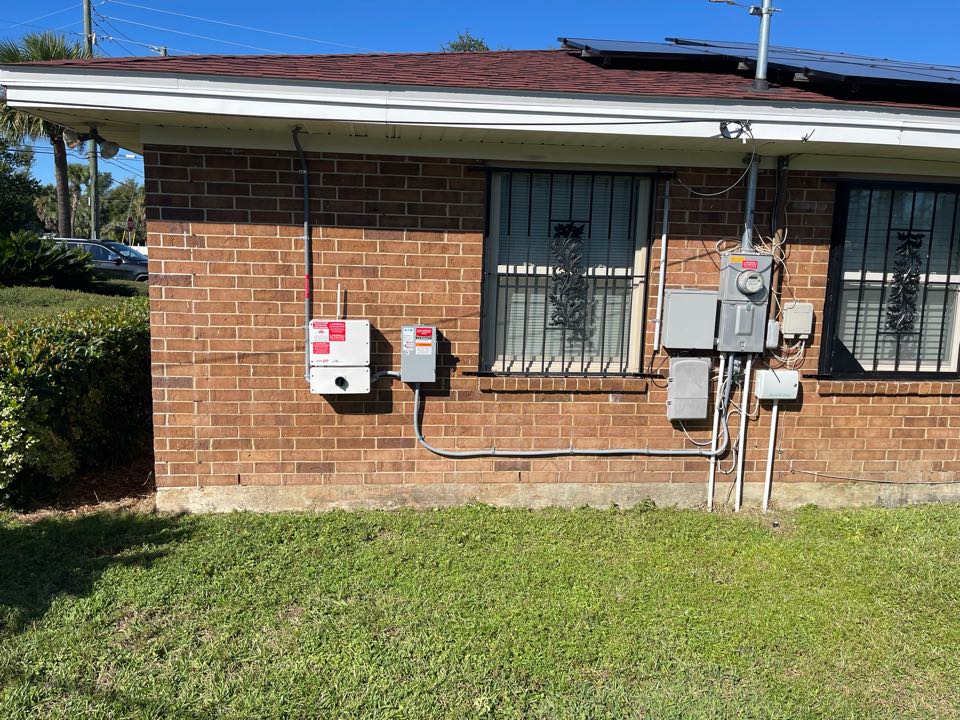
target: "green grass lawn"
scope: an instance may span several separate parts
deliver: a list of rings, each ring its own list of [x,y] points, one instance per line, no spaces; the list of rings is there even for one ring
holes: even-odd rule
[[[665,510],[529,512],[478,507],[430,512],[196,516],[109,514],[54,518],[27,525],[9,517],[0,527],[0,718],[29,718],[920,718],[960,718],[960,508],[940,506],[897,510],[825,511],[809,509],[781,517],[779,529],[762,519]]]
[[[92,288],[93,292],[84,292],[41,287],[0,287],[0,323],[7,323],[30,318],[48,316],[69,311],[114,304],[124,296],[146,295],[147,291],[146,283],[135,283],[131,281],[97,281]]]

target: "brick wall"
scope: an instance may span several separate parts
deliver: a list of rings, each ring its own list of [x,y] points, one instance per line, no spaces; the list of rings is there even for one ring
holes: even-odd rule
[[[412,392],[399,381],[381,381],[370,396],[328,399],[310,394],[303,378],[303,272],[300,182],[293,153],[149,145],[145,152],[150,256],[157,482],[163,488],[213,485],[626,482],[703,482],[706,476],[706,460],[647,458],[509,460],[503,459],[447,460],[417,447],[411,424]],[[327,154],[310,156],[315,274],[315,317],[334,316],[338,283],[345,289],[348,316],[369,319],[374,327],[374,367],[397,369],[396,344],[401,323],[436,323],[445,338],[441,382],[427,393],[423,427],[429,440],[447,448],[543,448],[569,445],[690,447],[665,417],[663,382],[642,379],[478,378],[463,374],[477,369],[485,179],[474,161]],[[887,480],[952,480],[960,470],[960,418],[952,385],[935,383],[859,383],[804,380],[801,400],[783,405],[777,480],[813,480],[809,472]],[[818,326],[803,372],[815,373],[833,212],[833,187],[815,173],[790,174],[787,210],[791,287],[797,298],[815,303]],[[743,187],[722,198],[702,199],[673,184],[667,285],[716,286],[715,241],[739,235],[743,211]],[[764,408],[749,430],[746,467],[748,483],[762,478],[770,416]],[[680,168],[677,173],[686,185],[712,187],[729,185],[740,173]],[[772,201],[772,173],[760,177],[759,210],[768,211]],[[650,355],[656,283],[650,282],[645,357]],[[659,235],[659,198],[650,272],[656,278]],[[688,425],[698,437],[706,437],[708,422]],[[757,227],[769,227],[769,215],[759,213]]]

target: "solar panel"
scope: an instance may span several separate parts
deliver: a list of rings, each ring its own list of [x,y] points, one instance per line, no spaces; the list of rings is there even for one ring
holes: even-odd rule
[[[622,55],[651,57],[660,56],[695,56],[700,57],[712,54],[709,49],[692,46],[683,46],[673,43],[640,42],[600,39],[568,38],[562,37],[557,39],[567,47],[581,51],[588,55],[604,56],[609,55]]]
[[[960,67],[878,58],[846,53],[777,46],[770,46],[768,61],[769,67],[805,75],[810,79],[845,81],[855,80],[872,83],[960,85]],[[638,42],[596,39],[559,38],[565,46],[595,56],[654,58],[660,57],[687,58],[714,57],[756,63],[757,46],[751,43],[674,38],[667,38],[668,43]]]
[[[771,46],[768,59],[769,64],[811,75],[832,76],[845,79],[852,78],[901,82],[917,82],[941,84],[960,84],[960,67],[926,63],[903,61],[838,52],[811,50],[798,48]],[[681,47],[695,48],[702,51],[715,52],[725,56],[733,55],[754,61],[756,57],[756,44],[722,41],[691,40],[678,38],[667,39]]]

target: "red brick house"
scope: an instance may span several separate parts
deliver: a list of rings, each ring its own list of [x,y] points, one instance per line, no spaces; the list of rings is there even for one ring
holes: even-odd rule
[[[880,504],[960,498],[959,280],[960,92],[945,79],[874,78],[859,64],[842,76],[771,64],[771,89],[759,91],[735,55],[686,55],[649,46],[610,50],[571,40],[563,50],[337,56],[103,58],[2,68],[8,102],[66,126],[98,133],[144,154],[149,225],[156,465],[159,508],[195,510],[423,506],[479,501],[518,505],[705,504],[709,477],[717,504],[736,499],[739,476],[746,505],[759,503],[769,466],[774,504]],[[343,318],[370,322],[369,392],[311,392],[305,349],[332,346]],[[436,382],[423,382],[419,407],[408,384],[381,372],[401,370],[405,325],[435,329]],[[750,158],[759,164],[753,232],[756,256],[742,253]],[[798,398],[778,401],[779,425],[769,448],[774,388],[785,376],[799,379]],[[304,177],[295,139],[305,151],[311,270],[304,255]],[[753,281],[766,298],[757,311],[740,301]],[[304,337],[310,316],[340,325],[323,324],[318,345]],[[722,348],[724,333],[749,338],[744,353]],[[737,289],[722,280],[731,263],[737,265]],[[781,321],[784,338],[766,320]]]

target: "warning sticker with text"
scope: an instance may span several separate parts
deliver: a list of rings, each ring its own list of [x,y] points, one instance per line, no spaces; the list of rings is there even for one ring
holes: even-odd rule
[[[346,322],[328,322],[327,327],[329,334],[329,338],[330,342],[342,342],[346,340]]]
[[[416,338],[415,345],[416,343],[415,355],[428,355],[432,354],[433,342],[433,327],[417,327],[415,332]]]

